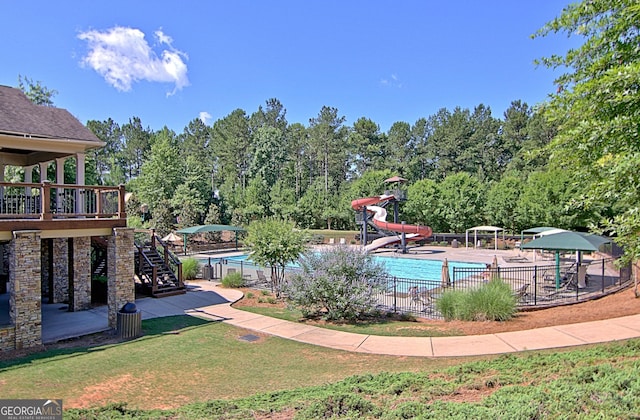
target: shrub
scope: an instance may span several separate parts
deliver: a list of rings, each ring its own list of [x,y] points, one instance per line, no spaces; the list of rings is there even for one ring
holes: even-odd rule
[[[243,287],[244,285],[244,280],[240,272],[234,272],[236,273],[231,273],[226,275],[222,280],[222,284],[224,287],[231,288],[236,288]]]
[[[462,315],[458,312],[465,306],[465,292],[458,290],[450,290],[445,292],[444,292],[440,298],[436,300],[436,308],[443,316],[447,320],[462,319]]]
[[[516,311],[516,301],[511,286],[499,279],[494,279],[488,283],[484,284],[478,288],[469,290],[454,290],[445,292],[436,303],[436,307],[446,320],[485,321],[485,320],[504,321],[512,318]]]
[[[182,269],[183,277],[188,280],[194,279],[198,276],[200,269],[201,264],[197,259],[193,258],[187,258],[182,261]]]
[[[325,319],[336,320],[347,320],[352,321],[374,312],[377,302],[377,294],[386,288],[387,280],[387,274],[384,266],[375,262],[371,256],[361,251],[344,246],[336,246],[316,254],[306,254],[300,261],[302,272],[293,276],[286,290],[292,305],[300,309],[305,316],[311,316],[324,315]]]

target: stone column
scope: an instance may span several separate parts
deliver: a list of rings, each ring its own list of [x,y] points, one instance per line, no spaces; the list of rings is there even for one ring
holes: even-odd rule
[[[108,240],[107,258],[108,276],[108,322],[110,327],[116,328],[117,324],[117,313],[126,302],[135,302],[134,267],[134,229],[130,228],[114,228],[113,233]]]
[[[91,237],[77,237],[73,239],[73,286],[74,290],[73,295],[73,302],[68,302],[73,311],[78,311],[90,309],[91,305]]]
[[[53,303],[68,302],[69,294],[69,281],[68,238],[54,238],[53,241]]]
[[[40,231],[16,231],[11,242],[10,273],[10,315],[11,321],[15,328],[15,348],[20,349],[40,346],[42,342],[41,285]]]

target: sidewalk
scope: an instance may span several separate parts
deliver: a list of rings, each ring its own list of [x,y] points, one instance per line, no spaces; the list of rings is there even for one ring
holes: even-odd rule
[[[640,337],[640,314],[614,319],[548,327],[530,330],[483,335],[451,337],[395,337],[366,335],[337,331],[295,323],[235,309],[230,305],[242,297],[242,293],[237,290],[218,287],[216,283],[204,281],[191,286],[214,292],[229,302],[201,307],[185,311],[187,314],[226,323],[238,327],[304,343],[354,352],[402,356],[449,357],[486,355],[594,344]]]

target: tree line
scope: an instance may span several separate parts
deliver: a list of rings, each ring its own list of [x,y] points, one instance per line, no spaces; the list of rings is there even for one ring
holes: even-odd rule
[[[395,122],[386,133],[373,120],[362,117],[349,126],[336,108],[324,106],[308,125],[287,122],[285,106],[273,97],[252,114],[238,108],[209,126],[194,118],[180,134],[166,128],[156,131],[144,127],[139,118],[132,118],[122,126],[112,120],[88,122],[88,126],[107,146],[94,152],[96,182],[103,184],[125,183],[135,198],[132,212],[141,203],[147,204],[161,230],[203,223],[227,223],[246,226],[250,221],[270,217],[292,220],[302,228],[354,229],[354,213],[349,204],[352,199],[385,192],[383,180],[397,174],[408,179],[408,200],[402,208],[402,218],[409,223],[428,224],[438,232],[459,232],[479,224],[499,225],[514,231],[537,225],[577,228],[586,226],[590,215],[578,208],[569,208],[569,203],[581,193],[566,172],[549,168],[547,147],[557,131],[538,110],[519,100],[513,101],[501,119],[494,117],[489,108],[481,104],[471,110],[458,107],[452,110],[443,109],[414,123]]]

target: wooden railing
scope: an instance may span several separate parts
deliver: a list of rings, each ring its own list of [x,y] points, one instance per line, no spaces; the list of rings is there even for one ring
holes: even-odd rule
[[[125,189],[123,185],[117,186],[96,186],[61,184],[56,184],[46,181],[41,183],[14,183],[0,182],[0,219],[33,219],[48,220],[64,218],[126,218],[125,203]]]

